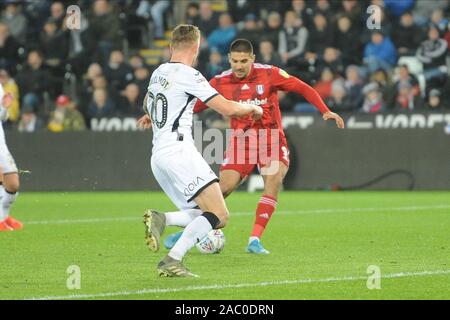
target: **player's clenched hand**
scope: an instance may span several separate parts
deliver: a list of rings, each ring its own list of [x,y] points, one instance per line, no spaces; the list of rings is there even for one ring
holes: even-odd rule
[[[323,113],[323,119],[326,120],[332,119],[335,120],[338,127],[338,128],[342,128],[341,129],[345,127],[344,120],[337,114],[330,111]]]
[[[7,109],[8,108],[9,108],[13,101],[13,97],[11,93],[6,93],[3,97],[2,102],[2,106]]]
[[[151,128],[151,120],[149,116],[149,115],[145,114],[147,115],[145,115],[138,119],[137,123],[137,127],[141,129],[147,129]]]
[[[259,106],[254,105],[254,110],[252,114],[253,120],[255,121],[261,119],[263,115],[263,109]]]

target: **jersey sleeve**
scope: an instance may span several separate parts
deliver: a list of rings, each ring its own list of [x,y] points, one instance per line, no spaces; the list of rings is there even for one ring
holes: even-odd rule
[[[0,121],[6,121],[8,117],[8,111],[7,109],[3,107],[3,103],[4,91],[2,86],[0,83]]]
[[[198,99],[194,107],[193,112],[195,113],[199,113],[207,109],[208,107],[202,100]],[[212,87],[217,90],[216,88],[216,84],[217,84],[216,78],[212,78],[209,83],[211,86]]]
[[[211,99],[219,94],[216,89],[211,86],[206,79],[200,72],[193,69],[193,73],[189,75],[186,79],[181,79],[186,93],[195,97],[202,101],[205,104]]]
[[[306,100],[314,106],[322,113],[330,111],[323,100],[315,89],[310,86],[306,83],[295,77],[290,75],[285,71],[277,67],[273,66],[272,69],[271,80],[274,87],[279,90],[283,91],[294,92],[298,94],[303,96]]]

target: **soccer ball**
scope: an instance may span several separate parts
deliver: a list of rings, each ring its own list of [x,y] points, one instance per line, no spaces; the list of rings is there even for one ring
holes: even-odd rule
[[[224,233],[220,230],[216,230],[212,230],[209,232],[207,236],[206,236],[196,244],[197,249],[202,253],[204,254],[208,254],[219,253],[223,250],[225,242],[225,237]]]

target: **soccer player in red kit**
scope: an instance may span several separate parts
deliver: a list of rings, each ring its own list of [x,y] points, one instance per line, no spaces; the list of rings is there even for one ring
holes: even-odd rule
[[[210,83],[220,94],[229,99],[237,101],[258,104],[264,109],[263,118],[255,123],[251,117],[232,118],[230,124],[232,130],[241,133],[253,128],[258,137],[254,142],[243,142],[233,135],[220,170],[220,187],[225,196],[231,194],[236,187],[253,172],[255,165],[258,165],[264,181],[264,192],[257,206],[255,222],[249,240],[247,251],[253,253],[269,253],[262,245],[260,240],[264,231],[276,208],[278,195],[289,166],[289,150],[282,126],[278,95],[278,91],[294,92],[304,97],[322,113],[324,120],[332,119],[336,121],[338,128],[344,128],[344,122],[340,116],[330,111],[316,91],[307,84],[277,67],[255,63],[252,45],[247,39],[237,39],[231,44],[229,58],[231,69],[211,79]],[[243,151],[245,160],[253,157],[248,152],[266,147],[268,152],[257,150],[257,161],[236,161],[236,154]],[[193,112],[199,112],[207,108],[199,100]],[[271,141],[272,137],[278,138],[277,141]],[[265,145],[258,138],[265,141]],[[261,154],[268,154],[266,158]]]
[[[256,211],[256,217],[247,248],[248,253],[266,254],[270,252],[263,247],[260,240],[266,227],[276,208],[278,195],[289,166],[289,150],[282,126],[278,97],[278,91],[286,91],[298,93],[304,97],[322,113],[324,120],[334,119],[339,128],[344,128],[344,120],[338,115],[330,111],[316,91],[307,84],[277,67],[255,63],[252,44],[247,39],[237,39],[231,44],[229,58],[231,69],[226,71],[210,80],[210,84],[221,94],[228,99],[241,102],[260,105],[263,109],[263,117],[255,123],[251,117],[231,118],[232,139],[225,154],[225,158],[220,170],[220,184],[221,190],[225,197],[232,193],[235,188],[252,173],[256,164],[264,180],[264,192],[258,204]],[[208,107],[198,100],[193,112],[200,112]],[[165,247],[170,247],[175,240],[179,237],[174,235],[168,237],[165,242]],[[246,161],[236,161],[236,153],[239,158],[239,152],[244,153],[240,159]],[[265,140],[266,144],[261,144],[261,140]],[[267,153],[262,149],[267,147]],[[256,156],[249,155],[256,152]]]

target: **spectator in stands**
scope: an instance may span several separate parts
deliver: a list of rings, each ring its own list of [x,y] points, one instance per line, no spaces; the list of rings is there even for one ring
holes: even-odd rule
[[[423,106],[423,101],[419,95],[415,95],[413,87],[407,82],[400,82],[398,86],[398,93],[396,97],[396,100],[394,109],[398,111],[413,111],[420,110]]]
[[[103,62],[107,60],[113,48],[121,47],[121,28],[120,21],[117,14],[114,13],[111,6],[107,0],[95,0],[93,7],[93,13],[89,20],[89,24],[93,34],[94,39],[96,39],[96,43],[98,44],[99,52],[98,51],[100,61]]]
[[[428,39],[421,43],[417,51],[416,57],[423,63],[425,80],[429,81],[435,79],[445,79],[447,76],[446,57],[448,52],[447,42],[440,37],[440,32],[438,26],[433,25],[429,28],[428,35]]]
[[[354,0],[343,0],[342,3],[342,8],[340,12],[340,17],[344,16],[350,19],[350,23],[356,30],[360,31],[362,25],[363,17],[362,13],[363,11],[361,7],[360,1]]]
[[[120,114],[124,116],[130,116],[134,117],[139,115],[143,112],[142,101],[138,98],[140,97],[139,86],[134,83],[129,83],[126,87],[121,93],[121,97],[119,105],[117,104]]]
[[[26,105],[32,107],[36,112],[40,113],[39,107],[43,100],[44,92],[50,90],[51,85],[53,82],[50,73],[43,65],[43,58],[42,53],[36,50],[33,50],[28,53],[27,64],[22,71],[17,74],[16,78],[19,88],[21,96],[22,105]]]
[[[274,11],[269,13],[267,20],[266,25],[263,31],[264,37],[266,39],[270,41],[273,45],[274,49],[278,52],[279,48],[279,33],[281,29],[281,17],[279,13]]]
[[[398,68],[398,79],[395,84],[395,88],[398,95],[400,84],[405,83],[409,84],[412,88],[413,92],[415,96],[420,95],[420,90],[417,78],[409,72],[408,66],[406,65],[400,65]]]
[[[85,130],[86,126],[85,121],[83,116],[77,109],[75,102],[71,101],[69,97],[65,95],[60,95],[56,100],[56,108],[52,113],[47,127],[51,132],[74,131],[78,131]]]
[[[27,105],[22,106],[22,111],[20,119],[18,126],[18,131],[21,132],[31,133],[39,130],[43,128],[44,124],[42,120],[37,115],[35,111],[32,106]]]
[[[136,14],[141,17],[148,18],[150,15],[154,24],[155,31],[154,35],[156,39],[164,39],[164,27],[165,23],[164,18],[165,12],[169,9],[171,5],[171,1],[167,0],[160,0],[152,1],[152,5],[146,0],[141,0],[138,8]]]
[[[1,17],[1,22],[5,23],[9,27],[10,33],[18,42],[24,44],[26,39],[26,35],[28,22],[26,17],[21,13],[21,7],[18,3],[10,1],[6,6],[5,10]]]
[[[58,29],[58,24],[53,18],[49,18],[45,24],[40,39],[40,48],[42,51],[45,58],[45,64],[51,68],[54,72],[54,74],[60,74],[64,71],[63,68],[67,58],[69,49],[67,38],[61,29]]]
[[[336,48],[331,47],[327,47],[324,51],[323,55],[319,60],[317,66],[317,70],[320,75],[321,71],[325,68],[329,68],[334,74],[344,75],[344,67],[339,52]]]
[[[365,46],[364,53],[364,63],[370,73],[372,73],[381,68],[386,71],[390,71],[396,63],[397,57],[396,50],[391,40],[387,37],[379,30],[375,30],[372,34],[371,41]]]
[[[146,67],[142,66],[144,67],[139,67],[134,70],[134,79],[133,83],[137,84],[139,88],[139,101],[143,101],[148,88],[149,80],[151,74],[150,70]]]
[[[324,53],[325,48],[333,46],[333,34],[329,26],[326,16],[321,13],[315,13],[313,20],[313,26],[310,30],[307,45],[307,49],[306,58],[309,60],[316,60]]]
[[[219,18],[219,27],[212,32],[208,37],[208,45],[211,50],[217,50],[222,56],[226,56],[229,51],[229,47],[231,43],[235,38],[237,33],[237,30],[232,20],[230,15],[227,13],[222,13]]]
[[[291,2],[291,6],[290,10],[294,11],[296,14],[298,18],[299,18],[303,21],[303,25],[308,29],[312,26],[312,16],[313,12],[311,8],[308,7],[306,1],[304,0],[292,0]]]
[[[447,30],[447,26],[449,22],[449,19],[445,17],[444,12],[442,9],[437,9],[433,11],[431,18],[431,24],[432,24],[436,25],[439,29],[440,32],[444,32]]]
[[[384,5],[385,7],[391,15],[395,18],[397,18],[403,15],[407,11],[412,9],[414,5],[414,0],[404,0],[400,1],[396,0],[384,0]]]
[[[328,107],[334,112],[351,111],[354,107],[350,98],[347,94],[344,84],[344,79],[337,79],[332,82],[331,95],[325,101]]]
[[[355,65],[349,65],[346,69],[346,79],[344,85],[351,104],[352,105],[351,109],[355,110],[361,108],[364,98],[362,94],[362,90],[364,82],[361,78],[360,73],[359,67]]]
[[[261,63],[266,64],[278,66],[283,66],[283,63],[279,54],[275,51],[271,42],[267,40],[262,40],[259,44],[259,52],[258,56],[257,61]]]
[[[323,99],[327,99],[331,94],[332,84],[334,79],[334,75],[330,68],[324,68],[321,73],[320,79],[313,87],[319,94],[322,98]]]
[[[210,79],[216,75],[219,74],[225,70],[225,64],[223,60],[224,59],[222,55],[218,52],[214,50],[210,53],[209,61],[206,66],[205,74],[204,74],[207,79]]]
[[[8,121],[13,122],[17,122],[19,119],[20,110],[19,99],[19,90],[17,85],[14,79],[10,77],[10,75],[7,69],[0,69],[0,84],[2,85],[4,93],[7,94],[7,93],[11,94],[13,99],[11,104],[8,110],[9,118],[8,116]]]
[[[446,9],[450,6],[448,0],[435,0],[431,1],[427,0],[416,0],[415,5],[413,11],[413,16],[417,24],[422,27],[429,23],[429,19],[432,15],[433,11],[437,9]]]
[[[327,0],[316,0],[316,2],[315,6],[313,10],[314,10],[315,15],[319,14],[323,16],[328,21],[330,21],[333,15],[332,9],[329,1]]]
[[[134,54],[128,59],[130,67],[134,70],[141,67],[147,67],[147,65],[144,59],[141,55],[137,54]]]
[[[251,13],[250,13],[245,16],[245,17],[243,29],[238,32],[236,36],[236,38],[249,40],[255,47],[255,49],[257,49],[261,38],[261,32],[259,29],[257,22],[257,18],[255,14]],[[255,54],[259,53],[256,51]]]
[[[115,115],[116,111],[116,107],[112,99],[108,95],[107,90],[103,89],[96,89],[93,93],[92,101],[89,105],[88,114],[90,118],[97,118],[110,117]]]
[[[64,27],[64,23],[66,14],[65,7],[63,3],[59,1],[55,1],[57,2],[53,2],[50,8],[51,15],[50,17],[56,22],[58,29],[62,29]]]
[[[441,93],[442,92],[437,89],[434,89],[430,90],[426,104],[426,110],[429,111],[442,111],[444,107],[444,104],[441,98]]]
[[[70,65],[73,72],[79,77],[85,72],[90,63],[95,52],[96,41],[90,28],[89,27],[89,20],[83,17],[82,15],[81,20],[80,29],[72,29],[68,30],[65,23],[63,23],[63,29],[68,35],[68,44],[69,48],[68,57],[68,62]]]
[[[301,19],[297,17],[296,13],[293,11],[287,11],[285,15],[284,25],[279,34],[279,47],[278,51],[284,64],[288,66],[296,66],[303,57],[305,52],[307,40],[308,40],[308,30],[304,27]]]
[[[194,25],[198,26],[201,31],[202,35],[206,38],[218,27],[219,23],[219,17],[218,13],[214,12],[212,9],[211,2],[204,0],[200,2],[200,7],[199,11],[200,13],[199,18]]]
[[[336,48],[341,52],[341,55],[344,66],[351,64],[360,64],[362,59],[362,44],[360,41],[359,33],[352,23],[351,19],[345,15],[343,15],[338,17],[337,24],[337,28],[335,29],[333,45]]]
[[[363,87],[363,93],[365,97],[362,108],[360,110],[361,112],[368,113],[375,113],[384,111],[385,107],[381,92],[379,86],[376,82],[372,82]]]
[[[199,4],[195,2],[190,2],[187,6],[186,10],[185,19],[187,24],[196,25],[200,15],[199,10]]]
[[[124,56],[121,50],[115,50],[111,52],[108,64],[104,67],[104,74],[110,84],[112,89],[117,91],[121,91],[125,88],[127,84],[133,80],[133,71],[131,67],[124,60]]]
[[[15,39],[10,35],[9,27],[4,23],[0,23],[0,68],[6,68],[14,71],[19,60],[19,55],[18,53],[19,45]]]
[[[395,84],[393,84],[390,75],[385,70],[380,68],[370,75],[369,82],[373,82],[377,83],[379,87],[379,91],[381,92],[383,101],[386,108],[393,108],[395,104],[396,92]]]
[[[248,15],[252,15],[255,17],[255,21],[257,20],[257,16],[259,12],[259,5],[257,1],[251,0],[242,0],[238,1],[232,0],[227,0],[227,4],[228,10],[233,20],[238,24],[238,28],[241,29],[239,22],[245,21]],[[249,40],[251,39],[245,38]]]
[[[397,49],[398,56],[409,56],[414,55],[421,42],[423,38],[423,33],[421,28],[415,25],[412,13],[408,11],[401,15],[399,24],[392,32],[392,38],[393,42]]]

